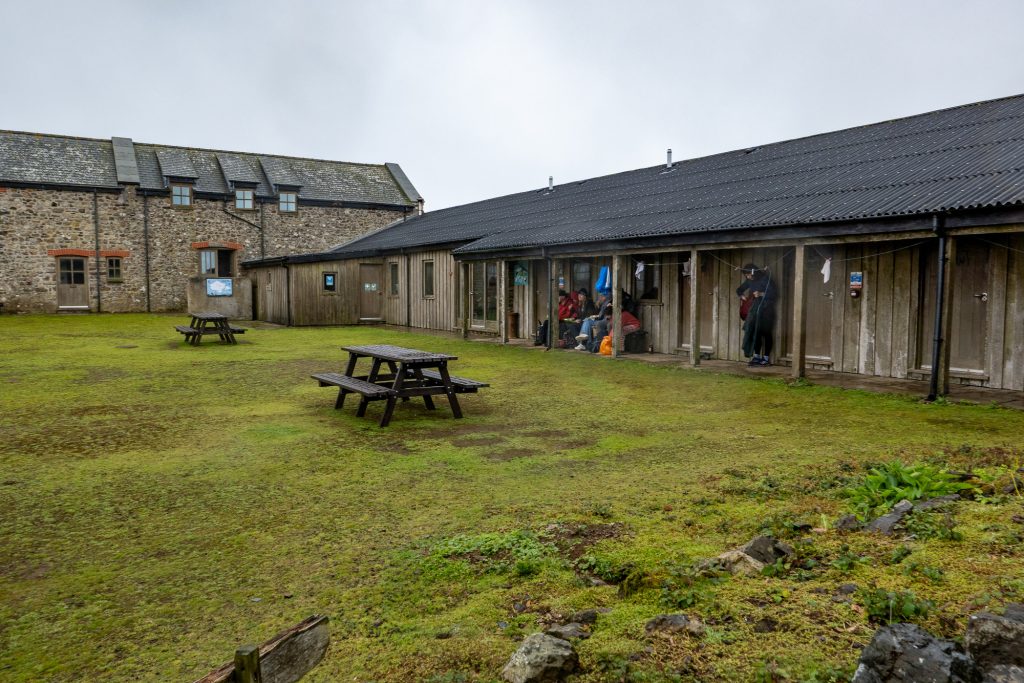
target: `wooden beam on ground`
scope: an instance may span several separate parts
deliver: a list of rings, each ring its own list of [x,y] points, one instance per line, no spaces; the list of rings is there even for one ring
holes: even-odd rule
[[[700,288],[701,257],[698,249],[694,248],[690,250],[690,295],[688,304],[690,309],[689,332],[691,348],[690,353],[690,364],[695,367],[699,366],[701,358],[701,324],[700,315],[701,311],[700,300],[701,293]]]
[[[806,248],[802,245],[795,246],[793,310],[792,332],[793,336],[791,373],[793,378],[803,378],[806,374],[806,296],[807,292],[806,275]]]
[[[252,645],[238,649],[235,661],[224,665],[194,683],[283,683],[295,683],[316,666],[323,658],[329,644],[328,617],[313,615],[295,626],[280,633],[256,648]],[[255,669],[257,679],[250,676]],[[254,665],[253,657],[258,654]]]

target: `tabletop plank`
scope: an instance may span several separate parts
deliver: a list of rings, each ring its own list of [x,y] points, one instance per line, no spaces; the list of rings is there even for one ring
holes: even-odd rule
[[[367,356],[387,361],[407,363],[436,362],[455,360],[459,357],[446,354],[429,352],[390,345],[357,345],[355,346],[342,346],[342,350],[361,356]]]

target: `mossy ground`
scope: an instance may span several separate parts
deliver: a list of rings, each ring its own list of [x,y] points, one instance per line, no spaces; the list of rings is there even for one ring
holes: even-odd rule
[[[578,648],[586,671],[578,681],[741,680],[787,676],[794,680],[828,680],[851,666],[873,629],[856,606],[832,598],[842,582],[910,590],[938,605],[923,625],[944,636],[961,634],[970,611],[1024,598],[1022,499],[1012,495],[958,504],[956,517],[963,541],[903,541],[858,534],[804,532],[822,563],[805,576],[731,578],[701,591],[687,610],[709,623],[703,640],[647,638],[643,623],[670,608],[661,603],[661,583],[675,568],[741,544],[764,528],[834,519],[845,509],[839,490],[869,462],[955,458],[961,468],[992,453],[1018,454],[1024,414],[985,406],[926,405],[909,398],[712,374],[563,352],[549,353],[371,328],[253,329],[236,345],[185,346],[172,327],[181,316],[99,315],[0,317],[0,678],[6,681],[192,680],[229,658],[237,645],[262,640],[316,612],[331,615],[332,645],[309,681],[493,681],[520,638],[546,619],[589,607],[609,608]],[[433,414],[416,402],[400,404],[390,428],[378,429],[379,403],[361,420],[351,406],[333,411],[334,389],[318,388],[309,373],[342,368],[341,344],[374,342],[447,351],[459,356],[454,372],[492,383],[491,388],[462,401],[466,419],[454,421],[442,400]],[[570,565],[583,554],[593,572],[637,572],[640,590],[623,598],[614,584],[593,586]],[[869,560],[846,572],[831,566],[845,544]],[[910,562],[945,570],[939,582],[908,568]],[[889,554],[905,543],[914,552],[903,564],[889,565]]]

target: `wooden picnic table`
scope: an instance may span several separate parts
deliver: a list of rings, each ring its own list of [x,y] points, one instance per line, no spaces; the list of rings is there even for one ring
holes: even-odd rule
[[[184,326],[180,325],[175,326],[177,331],[185,336],[185,341],[191,345],[198,346],[203,335],[217,334],[223,343],[236,344],[235,334],[244,334],[245,329],[237,327],[231,325],[228,318],[224,315],[219,313],[199,312],[192,314],[190,325]]]
[[[398,400],[408,401],[412,397],[421,396],[427,409],[434,410],[433,396],[442,394],[447,396],[454,418],[462,418],[462,412],[456,393],[473,393],[488,384],[465,378],[453,377],[448,373],[448,361],[457,360],[457,356],[423,351],[390,345],[361,345],[341,347],[350,354],[344,374],[324,373],[312,375],[323,386],[333,385],[340,388],[335,408],[342,408],[346,394],[357,393],[363,395],[356,415],[363,416],[369,401],[386,399],[387,403],[380,424],[382,428],[389,424]],[[358,362],[363,358],[373,359],[367,375],[355,375]]]

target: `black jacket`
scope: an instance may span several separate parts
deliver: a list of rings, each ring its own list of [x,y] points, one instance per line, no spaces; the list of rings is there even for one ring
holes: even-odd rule
[[[778,296],[778,289],[774,280],[767,272],[751,280],[746,280],[735,290],[738,296],[748,295],[753,296],[755,292],[762,292],[761,296],[754,299],[747,319],[756,318],[763,320],[774,320],[776,304]]]

